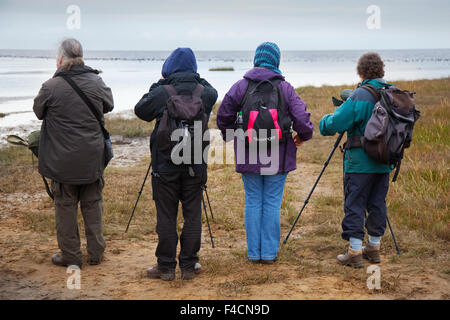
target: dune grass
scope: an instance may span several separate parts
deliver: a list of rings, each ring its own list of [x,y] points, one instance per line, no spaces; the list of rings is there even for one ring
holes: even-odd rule
[[[416,92],[416,106],[421,112],[421,117],[416,125],[411,147],[406,150],[399,178],[396,183],[391,183],[387,202],[390,215],[395,223],[422,232],[428,236],[450,240],[449,179],[450,141],[449,137],[450,117],[450,78],[434,80],[404,81],[394,83],[399,87]],[[308,103],[308,110],[315,127],[314,143],[304,143],[298,161],[309,163],[321,164],[329,153],[336,137],[321,137],[318,131],[318,122],[323,114],[333,112],[334,108],[330,102],[330,96],[338,96],[341,90],[350,86],[324,86],[320,87],[302,87],[297,89],[299,96]],[[215,187],[211,192],[216,200],[228,206],[218,206],[217,222],[226,230],[234,230],[242,227],[243,213],[241,209],[243,205],[242,183],[239,176],[235,174],[233,166],[221,165],[210,165],[209,176]],[[125,218],[121,216],[128,210],[135,197],[143,177],[148,159],[132,168],[108,169],[105,174],[110,183],[106,186],[105,215],[106,222],[125,223]],[[26,180],[31,169],[31,154],[26,148],[16,147],[5,147],[0,149],[0,171],[3,178],[0,184],[0,191],[9,192],[13,189],[20,190],[21,185],[26,186],[28,181],[22,181],[20,177]],[[154,126],[154,122],[148,123],[135,118],[107,117],[106,126],[111,133],[131,138],[149,136]],[[281,210],[285,213],[284,223],[286,226],[293,222],[298,208],[292,205],[293,195],[291,190],[286,189]],[[319,207],[342,208],[342,196],[320,198],[320,193],[314,200]],[[341,173],[342,158],[337,150],[327,170]],[[144,214],[144,208],[154,208],[150,195],[146,194],[141,199],[142,206],[137,210],[137,216]],[[210,124],[211,129],[216,127],[215,118],[219,102],[214,106]],[[110,211],[114,211],[114,217],[108,216]],[[14,183],[14,188],[8,186]]]
[[[416,108],[421,111],[421,117],[416,124],[411,147],[405,151],[405,157],[402,164],[398,181],[390,184],[390,190],[387,198],[388,212],[394,222],[411,229],[418,230],[430,237],[450,240],[450,187],[449,183],[450,175],[448,163],[450,158],[450,78],[434,80],[402,81],[394,82],[397,87],[415,92]],[[309,144],[305,144],[305,160],[314,162],[324,159],[329,152],[336,137],[318,137],[318,122],[323,114],[333,112],[334,108],[328,101],[332,95],[338,97],[341,90],[349,86],[324,86],[319,88],[311,87],[304,87],[297,89],[299,96],[306,101],[316,130],[315,134],[316,142],[313,147]],[[339,152],[337,152],[331,166],[341,164]]]
[[[215,219],[211,223],[216,249],[211,249],[207,225],[203,224],[201,263],[207,267],[206,281],[216,288],[218,295],[225,298],[244,297],[251,292],[252,287],[287,281],[286,269],[292,270],[298,278],[333,275],[350,282],[365,283],[366,274],[360,271],[337,266],[334,262],[336,254],[344,251],[346,244],[340,237],[343,208],[342,181],[342,156],[338,149],[296,227],[295,232],[287,244],[280,247],[277,268],[269,270],[263,266],[250,264],[246,259],[244,217],[244,197],[242,181],[232,165],[213,164],[208,167],[208,190]],[[422,115],[415,128],[412,145],[406,151],[398,182],[391,183],[387,200],[388,212],[404,255],[396,256],[391,236],[388,230],[383,240],[382,254],[388,256],[391,271],[384,271],[383,292],[399,292],[399,273],[395,270],[407,266],[409,274],[420,274],[433,269],[447,280],[449,275],[448,254],[448,242],[450,238],[450,217],[449,166],[450,152],[449,137],[450,115],[449,111],[450,89],[450,77],[445,79],[394,82],[398,87],[416,92],[416,104]],[[131,167],[109,168],[105,171],[106,185],[104,191],[104,234],[107,241],[126,238],[130,241],[156,241],[156,211],[152,196],[151,177],[148,177],[128,234],[123,234],[147,169],[149,159],[144,159]],[[350,86],[323,86],[319,87],[303,87],[296,89],[299,95],[307,104],[315,130],[314,139],[300,146],[297,157],[298,169],[288,176],[281,209],[282,238],[286,235],[334,143],[336,137],[322,137],[318,131],[318,123],[324,114],[334,112],[330,96],[338,97],[341,90]],[[36,170],[32,171],[30,153],[25,147],[0,148],[0,191],[3,195],[43,193],[44,189]],[[51,201],[44,196],[41,202],[30,209],[24,207],[23,226],[39,233],[53,235],[55,227]],[[131,138],[149,135],[154,126],[138,119],[106,118],[106,126],[111,133]],[[216,128],[215,117],[219,103],[214,106],[209,127]],[[181,228],[182,220],[181,214],[178,220]],[[80,234],[84,233],[81,222]],[[174,285],[183,285],[175,281]]]
[[[149,137],[154,128],[154,121],[150,123],[141,120],[136,117],[129,118],[113,116],[105,116],[105,126],[111,135],[119,135],[128,138]]]
[[[396,224],[424,232],[427,236],[450,240],[449,180],[450,138],[449,132],[450,122],[450,78],[435,80],[403,81],[395,83],[398,87],[416,92],[416,106],[421,112],[421,117],[415,127],[412,145],[406,151],[399,178],[396,183],[391,183],[387,201],[390,216]],[[309,163],[321,164],[329,153],[336,137],[321,137],[318,131],[318,122],[323,114],[333,112],[334,108],[330,102],[330,96],[338,96],[341,90],[350,86],[324,86],[320,87],[302,87],[297,89],[299,96],[308,103],[308,110],[315,127],[314,143],[304,143],[299,161]],[[241,227],[243,199],[241,182],[239,176],[235,174],[232,166],[220,165],[211,165],[209,169],[209,177],[214,181],[215,189],[209,192],[219,195],[220,202],[229,204],[218,208],[218,222],[227,230],[233,230]],[[116,217],[126,212],[135,196],[147,162],[134,168],[107,169],[106,175],[110,182],[106,187],[105,216],[106,221],[125,223],[124,217]],[[19,174],[26,167],[31,170],[31,154],[26,148],[14,147],[5,147],[0,149],[0,170],[3,176],[0,191],[7,192],[13,189],[7,185],[14,183],[14,189],[21,190],[18,186],[27,184],[16,176],[21,175],[25,180],[29,174]],[[120,135],[130,138],[137,137],[148,137],[153,129],[154,123],[147,123],[136,118],[106,117],[106,126],[111,134]],[[286,216],[284,223],[287,227],[295,217],[297,208],[291,204],[292,192],[288,188],[283,199],[282,209]],[[318,197],[316,205],[323,208],[325,203],[332,203],[332,207],[342,208],[342,199],[341,194],[335,198],[323,198]],[[337,150],[327,170],[340,172],[342,163],[341,154]],[[144,195],[141,200],[142,208],[153,206],[151,198]],[[209,127],[215,128],[216,113],[219,103],[214,106]],[[114,208],[114,217],[108,217],[109,208]],[[143,214],[138,207],[137,216]],[[111,205],[108,199],[114,199]]]

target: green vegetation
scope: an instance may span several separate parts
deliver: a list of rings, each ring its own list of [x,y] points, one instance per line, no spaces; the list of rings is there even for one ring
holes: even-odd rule
[[[416,125],[412,145],[406,152],[398,181],[391,184],[387,201],[389,212],[394,224],[420,231],[429,237],[450,240],[450,213],[449,206],[450,198],[449,189],[450,175],[448,164],[450,157],[450,112],[450,78],[436,80],[404,81],[395,83],[398,87],[416,92],[416,104],[421,113],[421,117]],[[242,228],[244,198],[239,174],[235,174],[233,165],[211,165],[208,170],[212,196],[228,206],[217,206],[217,223],[227,230],[236,230]],[[333,112],[334,108],[330,101],[330,96],[338,96],[341,90],[350,86],[331,86],[313,87],[309,86],[296,89],[299,95],[307,104],[316,131],[312,142],[305,143],[299,150],[298,163],[306,163],[322,165],[336,137],[322,137],[318,131],[318,122],[323,114]],[[123,224],[126,218],[116,216],[127,214],[136,194],[144,168],[147,164],[147,160],[133,168],[108,169],[106,174],[109,181],[114,181],[107,184],[105,199],[105,221]],[[320,184],[333,184],[339,192],[334,195],[322,195],[317,190],[311,199],[318,210],[335,214],[342,211],[342,160],[339,152],[336,152]],[[26,166],[31,170],[31,154],[26,148],[14,147],[0,148],[0,170],[5,177],[2,182],[3,191],[14,178],[6,175]],[[111,134],[132,138],[137,137],[148,137],[153,130],[154,122],[148,123],[136,118],[106,117],[106,126]],[[292,223],[304,198],[288,186],[290,179],[303,173],[298,170],[290,174],[282,205],[282,225],[286,228]],[[150,194],[143,194],[141,210],[153,207]],[[216,128],[216,114],[219,103],[214,106],[209,126]],[[307,173],[314,179],[317,172]],[[137,212],[137,216],[143,216],[145,212]],[[114,212],[114,217],[109,216],[108,212]],[[129,186],[136,186],[135,190]]]
[[[412,145],[406,150],[398,181],[391,184],[387,200],[389,214],[395,224],[423,232],[428,237],[450,240],[450,171],[448,165],[450,157],[450,94],[450,78],[435,80],[399,81],[394,83],[397,87],[415,92],[416,107],[421,111],[421,116],[415,127]],[[335,137],[321,137],[318,131],[318,123],[323,114],[333,112],[334,108],[329,101],[332,95],[338,97],[340,91],[348,86],[324,86],[319,88],[311,87],[303,87],[296,90],[304,101],[309,102],[308,108],[315,126],[315,143],[305,143],[304,148],[303,159],[310,162],[323,161],[330,150]],[[336,153],[330,166],[336,169],[342,165],[339,153]]]
[[[154,122],[148,123],[137,118],[136,117],[132,118],[117,117],[105,116],[105,126],[111,135],[119,135],[128,138],[149,137],[154,127]]]
[[[232,67],[218,67],[214,68],[210,68],[209,71],[234,71],[234,68]]]
[[[367,294],[365,269],[356,270],[339,266],[335,263],[336,254],[344,252],[347,244],[340,236],[343,213],[342,156],[337,150],[332,159],[287,244],[281,245],[276,266],[254,265],[246,259],[244,217],[244,194],[241,176],[235,172],[233,165],[213,164],[208,167],[208,189],[215,220],[210,220],[216,248],[211,250],[208,230],[204,219],[200,260],[206,271],[195,284],[199,293],[208,292],[203,297],[236,298],[251,298],[264,290],[283,292],[286,286],[298,286],[299,291],[290,291],[291,296],[277,295],[270,296],[277,298],[291,298],[303,292],[308,297],[337,297],[339,293],[343,299],[360,298]],[[382,291],[369,293],[375,297],[408,299],[444,291],[449,280],[448,243],[450,239],[449,180],[450,141],[449,137],[450,115],[450,78],[436,80],[404,81],[393,83],[398,87],[416,92],[416,104],[422,116],[416,125],[412,145],[406,152],[398,181],[391,184],[387,199],[388,213],[403,255],[397,256],[389,229],[382,240],[383,276]],[[32,165],[30,150],[19,147],[2,147],[0,151],[0,193],[11,202],[0,203],[0,212],[13,212],[15,217],[2,220],[4,225],[11,226],[19,236],[0,242],[12,254],[15,245],[27,248],[40,245],[44,248],[55,247],[53,202],[46,197],[41,178]],[[156,211],[149,177],[140,199],[128,235],[123,234],[150,160],[144,159],[130,167],[110,167],[105,171],[104,208],[104,236],[112,250],[108,257],[112,261],[124,253],[136,257],[136,251],[156,247]],[[297,158],[298,169],[288,175],[281,210],[281,235],[283,240],[299,211],[337,137],[321,137],[318,128],[319,120],[324,114],[334,112],[330,96],[338,97],[341,90],[351,86],[298,87],[297,93],[307,104],[315,130],[313,140],[305,143],[298,149]],[[128,137],[148,137],[153,129],[154,122],[149,124],[136,118],[106,117],[106,128],[113,134]],[[126,281],[147,292],[149,281],[133,273]],[[154,283],[158,286],[165,286],[163,290],[190,288],[190,284],[177,279],[169,284]],[[21,236],[23,230],[32,230],[42,238],[38,244]],[[209,127],[216,128],[217,103],[213,109]],[[42,195],[24,203],[23,196]],[[47,248],[36,256],[47,258]],[[448,295],[442,294],[436,298],[448,299]],[[80,216],[80,235],[84,234]],[[181,227],[182,217],[180,213],[178,221]],[[18,256],[17,261],[22,261],[23,256]],[[442,283],[437,286],[433,279]],[[128,289],[124,286],[124,296]]]

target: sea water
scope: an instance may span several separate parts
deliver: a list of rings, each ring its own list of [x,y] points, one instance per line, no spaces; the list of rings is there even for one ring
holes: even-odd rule
[[[0,142],[8,133],[23,132],[24,128],[39,128],[39,122],[32,111],[33,99],[37,94],[43,82],[52,77],[56,69],[56,55],[53,51],[31,50],[0,50],[0,113],[6,116],[0,117]],[[161,78],[161,69],[165,59],[171,53],[166,51],[88,51],[84,53],[86,65],[102,71],[101,76],[106,84],[112,89],[115,105],[113,113],[126,112],[132,110],[141,97],[148,91],[150,86]],[[314,86],[329,85],[356,84],[359,80],[356,71],[356,64],[359,57],[365,51],[283,51],[280,69],[287,80],[295,87],[310,85]],[[433,79],[450,76],[450,49],[434,49],[430,50],[382,50],[378,51],[385,62],[386,80],[391,83],[400,80]],[[197,51],[196,55],[198,66],[198,73],[217,89],[220,101],[233,84],[240,79],[253,66],[253,51]],[[222,68],[233,68],[233,71],[210,71],[211,68]]]

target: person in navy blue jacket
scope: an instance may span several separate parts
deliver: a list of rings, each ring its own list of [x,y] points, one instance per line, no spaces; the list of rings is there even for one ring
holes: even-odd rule
[[[149,92],[145,94],[135,107],[135,113],[139,118],[148,122],[156,120],[156,124],[150,139],[150,146],[152,157],[152,181],[153,195],[157,212],[157,222],[156,229],[158,236],[158,245],[156,250],[157,266],[147,269],[147,276],[151,278],[160,278],[164,280],[174,280],[177,262],[176,253],[178,241],[177,224],[178,205],[181,200],[184,220],[183,229],[180,236],[181,251],[179,257],[179,264],[183,279],[190,279],[201,270],[198,254],[201,243],[201,208],[202,190],[206,177],[206,164],[202,164],[196,167],[195,174],[191,174],[187,165],[177,165],[172,163],[171,159],[159,154],[155,147],[156,136],[162,114],[166,107],[169,95],[163,85],[171,85],[179,95],[190,95],[199,84],[204,87],[201,96],[205,113],[209,116],[217,98],[217,92],[206,80],[201,78],[197,72],[197,65],[195,56],[192,50],[188,48],[177,48],[166,60],[162,69],[162,77],[158,82],[151,85]]]

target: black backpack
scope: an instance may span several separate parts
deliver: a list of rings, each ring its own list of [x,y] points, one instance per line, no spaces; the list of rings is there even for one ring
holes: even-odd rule
[[[286,112],[284,99],[283,95],[278,86],[281,80],[272,81],[266,80],[258,82],[249,80],[248,87],[246,92],[241,102],[242,110],[240,115],[242,119],[238,119],[238,128],[240,127],[247,133],[245,139],[247,144],[256,143],[262,141],[267,141],[268,145],[276,139],[281,143],[286,143],[291,136],[292,130],[292,120]]]
[[[203,137],[208,127],[208,117],[206,114],[201,97],[204,87],[199,83],[192,93],[188,95],[179,95],[176,90],[172,85],[165,85],[164,87],[169,96],[166,107],[161,118],[156,135],[156,144],[157,152],[176,165],[187,164],[185,165],[203,164],[203,152],[208,143],[203,142]],[[201,124],[201,141],[194,141],[200,135],[197,131],[197,137],[194,133],[195,123]],[[171,137],[173,132],[180,128],[183,134],[178,140],[173,141]],[[172,156],[174,154],[183,158],[182,163],[174,163]],[[184,147],[190,142],[190,155],[184,157],[183,150],[188,150]],[[198,152],[198,145],[201,145],[201,156]],[[197,155],[193,152],[197,150]]]

